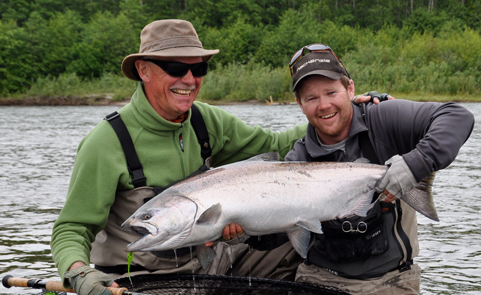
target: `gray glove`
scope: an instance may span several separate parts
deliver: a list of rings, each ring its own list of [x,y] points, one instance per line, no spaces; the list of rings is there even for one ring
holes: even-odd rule
[[[113,279],[108,275],[104,273],[90,267],[86,265],[80,267],[66,272],[63,278],[71,279],[71,284],[76,292],[80,295],[113,295],[106,287],[111,285],[113,283]]]
[[[385,165],[390,166],[387,171],[383,178],[377,183],[376,189],[378,192],[382,192],[386,189],[390,193],[399,199],[404,194],[409,190],[414,187],[417,183],[415,178],[413,174],[401,155],[395,155],[385,162]]]

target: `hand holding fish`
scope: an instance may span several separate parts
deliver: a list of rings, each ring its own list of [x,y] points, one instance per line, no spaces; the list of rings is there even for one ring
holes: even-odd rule
[[[244,234],[244,232],[240,224],[232,223],[223,228],[222,235],[222,236],[225,241],[229,241],[237,238]],[[214,243],[213,241],[204,243],[205,247],[211,247],[215,244]]]
[[[406,194],[406,192],[413,188],[417,183],[415,178],[409,167],[401,155],[395,155],[385,162],[385,165],[390,166],[383,178],[379,182],[376,187],[376,191],[383,192],[387,197],[387,202],[395,200],[393,197],[400,199],[402,195]]]
[[[230,224],[224,227],[223,231],[222,236],[225,241],[229,241],[230,240],[235,239],[240,236],[244,233],[242,228],[239,224],[233,223]]]

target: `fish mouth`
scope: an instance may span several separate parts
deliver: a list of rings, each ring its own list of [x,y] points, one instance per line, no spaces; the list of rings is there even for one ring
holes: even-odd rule
[[[144,237],[150,234],[152,234],[147,228],[138,226],[131,226],[129,230],[134,233]]]
[[[132,242],[126,246],[125,250],[131,252],[135,251],[139,251],[142,247],[143,243],[143,240],[153,236],[153,235],[146,227],[140,226],[129,226],[128,230],[133,233],[141,236],[140,238]]]

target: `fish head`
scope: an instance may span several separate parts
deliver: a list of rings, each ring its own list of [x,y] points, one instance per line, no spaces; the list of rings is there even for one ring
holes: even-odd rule
[[[187,197],[177,194],[160,194],[142,206],[130,217],[121,225],[122,230],[132,232],[143,236],[141,238],[131,243],[126,247],[125,251],[160,251],[173,249],[177,249],[190,234],[197,211],[197,204]]]

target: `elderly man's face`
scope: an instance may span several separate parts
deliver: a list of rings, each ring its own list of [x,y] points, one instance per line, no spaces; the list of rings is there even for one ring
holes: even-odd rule
[[[144,89],[147,97],[150,103],[153,107],[164,119],[173,120],[188,111],[192,105],[200,89],[202,81],[202,77],[194,77],[190,69],[184,77],[174,77],[167,74],[158,66],[150,62],[139,60],[136,63],[139,74],[144,82]],[[202,62],[202,57],[176,57],[162,60],[166,60],[192,64]]]
[[[313,75],[304,79],[301,84],[297,94],[298,98],[296,99],[298,104],[312,126],[314,126],[323,144],[331,145],[339,142],[348,137],[353,111],[350,99],[354,97],[354,84],[351,79],[347,91],[340,80],[333,80],[323,76],[317,75]]]

